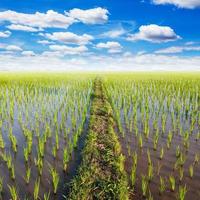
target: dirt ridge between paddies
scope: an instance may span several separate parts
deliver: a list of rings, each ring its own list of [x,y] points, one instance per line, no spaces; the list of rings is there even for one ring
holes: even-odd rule
[[[92,102],[91,109],[91,115],[88,134],[86,141],[85,146],[82,153],[82,162],[79,168],[77,176],[75,176],[71,184],[71,187],[69,195],[67,199],[78,200],[103,199],[107,199],[124,200],[128,199],[128,190],[126,174],[124,170],[124,158],[121,153],[121,149],[120,144],[116,135],[113,128],[114,126],[113,116],[111,107],[108,101],[103,88],[101,79],[97,78],[94,82],[94,89],[93,94],[91,98]]]

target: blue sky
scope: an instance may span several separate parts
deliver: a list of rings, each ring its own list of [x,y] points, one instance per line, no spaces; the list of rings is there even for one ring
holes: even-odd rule
[[[109,70],[123,70],[127,71],[150,70],[200,70],[200,19],[200,0],[120,0],[116,1],[112,0],[71,0],[67,1],[61,0],[23,0],[19,1],[9,0],[0,0],[0,70],[4,71],[45,70],[96,70],[100,71]]]

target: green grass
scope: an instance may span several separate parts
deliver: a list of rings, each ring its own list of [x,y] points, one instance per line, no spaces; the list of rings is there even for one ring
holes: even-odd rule
[[[114,123],[113,121],[112,110],[106,98],[104,89],[103,89],[101,80],[97,79],[94,84],[94,89],[92,97],[91,114],[90,118],[90,122],[87,139],[83,151],[83,159],[77,175],[72,182],[70,195],[68,199],[80,200],[89,199],[119,199],[124,200],[128,199],[127,181],[124,169],[124,157],[122,156],[119,142],[113,128]]]

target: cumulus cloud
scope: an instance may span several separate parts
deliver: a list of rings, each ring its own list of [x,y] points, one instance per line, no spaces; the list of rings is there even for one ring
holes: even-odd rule
[[[54,42],[53,41],[45,40],[40,40],[36,42],[39,44],[48,45],[49,44],[53,44]]]
[[[75,8],[69,11],[69,13],[66,13],[68,16],[86,24],[100,24],[105,23],[108,19],[108,10],[100,7],[97,8],[96,8],[85,10]]]
[[[36,56],[36,54],[32,51],[24,51],[21,53],[24,57],[25,56],[29,57]]]
[[[100,37],[116,38],[126,33],[126,30],[122,28],[118,28],[120,29],[117,29],[105,32],[100,35]]]
[[[200,7],[200,1],[198,0],[153,0],[153,3],[157,5],[161,5],[170,4],[174,5],[180,8],[183,8],[192,9]]]
[[[181,38],[181,37],[176,34],[173,29],[167,26],[160,26],[153,24],[149,25],[144,25],[140,26],[139,31],[138,33],[133,34],[129,34],[127,40],[132,41],[142,40],[147,41],[154,43],[160,43],[165,42],[174,41]]]
[[[22,48],[18,46],[14,45],[8,45],[5,49],[8,51],[22,51]]]
[[[54,51],[59,52],[62,54],[67,55],[72,55],[81,54],[88,51],[88,48],[85,46],[72,47],[64,45],[51,45],[49,46],[50,50]]]
[[[6,38],[10,37],[11,33],[10,31],[3,31],[5,32],[0,32],[0,38]]]
[[[16,12],[11,10],[6,10],[8,11],[4,11],[0,12],[0,22],[9,22],[15,25],[32,26],[30,27],[41,28],[52,28],[50,27],[57,28],[66,28],[73,23],[74,23],[74,19],[72,17],[61,14],[52,10],[49,10],[45,13],[37,12],[32,14],[28,14]]]
[[[70,44],[84,45],[88,43],[92,40],[93,40],[93,37],[92,36],[87,34],[79,35],[75,34],[71,32],[55,32],[51,34],[49,33],[43,35],[48,39],[55,41],[57,41]]]
[[[22,48],[20,46],[12,45],[0,44],[0,49],[1,49],[5,50],[9,52],[10,51],[12,52],[15,51],[13,52],[22,51]]]
[[[167,54],[180,53],[184,51],[200,51],[200,46],[172,46],[174,47],[170,47],[162,49],[156,51],[155,53],[160,54]]]
[[[10,24],[12,25],[8,25],[7,28],[11,30],[16,30],[28,32],[37,32],[42,30],[43,29],[39,29],[24,25],[16,24]]]
[[[10,10],[2,11],[0,13],[0,22],[7,22],[11,23],[8,27],[9,29],[14,30],[18,30],[30,32],[36,32],[41,30],[45,28],[67,28],[74,23],[79,22],[81,22],[87,24],[100,24],[105,23],[108,19],[108,10],[100,7],[91,9],[85,10],[83,10],[76,8],[73,9],[68,12],[66,12],[63,14],[52,10],[48,10],[46,13],[37,12],[33,13],[23,13]]]
[[[107,49],[109,53],[117,53],[121,52],[122,48],[123,47],[119,44],[121,43],[110,41],[109,42],[103,43],[102,42],[97,44],[96,47],[99,49]]]

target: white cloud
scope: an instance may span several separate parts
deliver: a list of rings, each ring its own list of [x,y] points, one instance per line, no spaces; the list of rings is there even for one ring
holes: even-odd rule
[[[69,11],[69,13],[65,13],[69,16],[77,20],[86,24],[100,24],[105,23],[108,19],[108,10],[100,7],[91,9],[86,10],[82,10],[77,8],[75,8]]]
[[[37,55],[30,58],[32,59],[27,59],[27,56],[23,56],[3,55],[2,56],[0,52],[0,70],[15,71],[54,71],[81,70],[85,71],[89,70],[96,71],[152,71],[156,70],[175,71],[193,71],[197,70],[200,71],[200,65],[199,67],[200,60],[200,56],[190,57],[183,57],[166,55],[148,54],[138,55],[134,55],[130,54],[125,56],[112,55],[106,56],[78,56],[65,58],[57,56],[51,56],[59,53],[57,52],[50,52],[53,54],[48,56],[46,51],[46,55]]]
[[[45,58],[47,57],[52,58],[60,58],[65,56],[65,54],[58,51],[45,51],[40,55]]]
[[[18,46],[14,45],[8,45],[5,49],[8,51],[22,51],[22,48]]]
[[[9,51],[13,52],[13,51],[17,52],[15,51],[22,51],[22,48],[20,46],[12,45],[0,44],[0,49],[3,49],[9,52]]]
[[[121,52],[122,48],[123,47],[119,44],[121,43],[110,41],[109,42],[103,43],[102,42],[97,44],[96,47],[100,49],[108,49],[108,52],[111,53],[117,53]]]
[[[24,25],[16,24],[10,24],[12,25],[8,25],[7,28],[11,30],[16,30],[28,32],[37,32],[42,30],[43,29],[39,29]]]
[[[200,51],[200,46],[172,46],[174,47],[170,47],[163,49],[158,50],[154,53],[161,54],[167,54],[180,53],[184,51]]]
[[[49,44],[53,44],[54,42],[46,40],[41,40],[37,41],[37,43],[45,45]]]
[[[74,19],[70,17],[56,12],[52,10],[49,10],[45,13],[43,13],[37,12],[33,14],[29,14],[21,13],[9,10],[5,11],[0,12],[0,22],[2,22],[6,21],[16,25],[21,25],[34,27],[41,28],[48,28],[52,27],[57,28],[66,28],[73,23],[74,23]]]
[[[81,54],[88,51],[88,48],[85,46],[72,47],[64,45],[51,45],[49,46],[50,50],[54,51],[59,52],[64,55],[72,55]]]
[[[31,57],[32,56],[36,56],[36,54],[32,51],[23,51],[21,54],[24,56]]]
[[[77,35],[71,32],[55,32],[51,34],[48,34],[50,33],[45,34],[45,37],[51,40],[56,41],[62,42],[64,43],[73,44],[84,45],[88,43],[92,40],[93,40],[93,37],[91,35],[85,34],[81,35]]]
[[[185,8],[192,9],[200,7],[200,1],[198,0],[153,0],[153,3],[157,5],[161,5],[170,4],[174,5],[180,8]]]
[[[5,32],[0,32],[0,38],[6,38],[10,37],[11,33],[10,31],[3,31]]]
[[[181,38],[181,37],[176,34],[173,29],[167,26],[160,26],[153,24],[149,25],[144,25],[140,26],[139,31],[138,33],[133,34],[129,34],[127,40],[132,41],[142,40],[147,41],[154,43],[160,43],[165,42],[174,41]]]
[[[125,29],[121,28],[119,29],[117,29],[105,32],[104,33],[100,35],[101,37],[116,38],[126,33]]]

